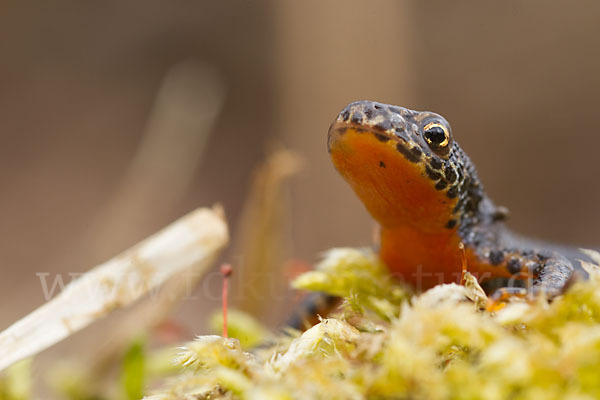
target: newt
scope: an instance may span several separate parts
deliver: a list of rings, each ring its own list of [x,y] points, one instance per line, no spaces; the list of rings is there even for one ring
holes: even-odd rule
[[[461,270],[462,255],[458,244],[463,243],[469,271],[491,290],[495,299],[544,295],[549,300],[561,294],[576,277],[585,275],[577,260],[587,258],[583,253],[563,247],[549,245],[517,235],[506,227],[507,209],[496,205],[486,194],[472,162],[453,137],[450,125],[441,115],[427,111],[414,111],[406,108],[369,101],[360,101],[349,104],[341,111],[329,129],[327,144],[331,159],[336,169],[351,187],[380,227],[379,256],[393,274],[421,291],[442,283],[456,282]],[[317,313],[320,305],[305,306],[304,314]],[[321,304],[331,306],[335,300],[328,296]]]

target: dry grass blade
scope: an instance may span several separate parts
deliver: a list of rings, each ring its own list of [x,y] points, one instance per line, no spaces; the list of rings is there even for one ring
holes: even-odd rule
[[[17,361],[40,352],[116,309],[127,306],[144,295],[153,293],[160,285],[171,277],[193,266],[197,273],[208,270],[228,240],[228,232],[221,207],[213,209],[199,209],[185,216],[139,244],[103,264],[99,265],[68,285],[59,295],[10,327],[0,334],[0,371]]]
[[[235,254],[241,254],[243,268],[239,268],[233,278],[238,287],[236,295],[244,301],[236,305],[250,314],[258,315],[267,307],[272,306],[272,297],[284,294],[287,286],[285,276],[280,271],[281,266],[286,260],[290,245],[289,216],[291,212],[289,194],[286,190],[289,179],[299,172],[302,167],[302,159],[296,153],[283,149],[278,149],[271,153],[264,164],[255,172],[251,190],[243,212]]]

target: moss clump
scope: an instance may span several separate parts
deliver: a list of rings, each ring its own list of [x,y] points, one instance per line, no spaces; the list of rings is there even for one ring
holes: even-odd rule
[[[25,400],[31,398],[33,384],[31,367],[32,361],[31,359],[25,359],[9,367],[0,377],[0,400]]]
[[[271,339],[271,333],[250,315],[239,310],[232,309],[228,311],[228,335],[238,339],[242,348],[247,349],[257,346],[266,341]],[[221,332],[223,324],[223,316],[220,311],[213,314],[210,319],[210,327],[213,332]]]
[[[466,285],[441,285],[420,295],[410,297],[402,286],[390,279],[374,254],[352,249],[337,249],[327,254],[317,271],[307,273],[295,281],[294,286],[328,292],[346,298],[340,314],[324,320],[296,338],[282,337],[268,350],[252,353],[244,352],[236,340],[210,336],[201,337],[187,346],[178,363],[185,367],[184,372],[151,399],[223,398],[228,399],[362,399],[403,398],[420,399],[532,399],[600,399],[600,272],[597,266],[587,264],[590,280],[574,284],[567,293],[549,304],[541,299],[533,303],[513,302],[494,314],[484,311],[485,295],[470,275]]]

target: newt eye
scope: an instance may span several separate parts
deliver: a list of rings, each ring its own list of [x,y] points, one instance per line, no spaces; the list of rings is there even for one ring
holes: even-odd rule
[[[444,155],[448,153],[450,146],[449,146],[451,138],[448,129],[443,125],[436,122],[432,122],[425,125],[423,135],[428,144],[433,151]]]

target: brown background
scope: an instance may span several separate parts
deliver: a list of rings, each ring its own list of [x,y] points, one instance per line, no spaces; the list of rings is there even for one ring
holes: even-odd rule
[[[288,257],[315,261],[319,252],[335,245],[370,245],[373,225],[359,202],[329,164],[325,143],[327,128],[338,111],[349,101],[369,99],[439,112],[452,123],[454,135],[474,161],[491,197],[512,210],[511,226],[522,232],[551,240],[589,246],[600,245],[599,145],[600,69],[600,3],[559,1],[501,2],[454,1],[297,1],[163,2],[61,2],[46,4],[4,3],[0,15],[0,237],[1,292],[0,327],[4,327],[45,301],[36,272],[64,273],[84,271],[124,249],[197,206],[223,202],[234,233],[250,184],[251,171],[263,160],[270,142],[283,144],[305,157],[305,168],[292,183]],[[170,156],[170,145],[160,145],[155,170],[131,195],[132,168],[147,133],[159,130],[176,145],[194,130],[171,114],[156,122],[161,109],[201,108],[205,105],[219,110],[205,147],[180,166],[181,158]],[[175,75],[176,96],[173,104],[160,100]],[[170,170],[187,173],[179,186],[171,183]],[[192,312],[198,305],[187,305],[182,313]]]

